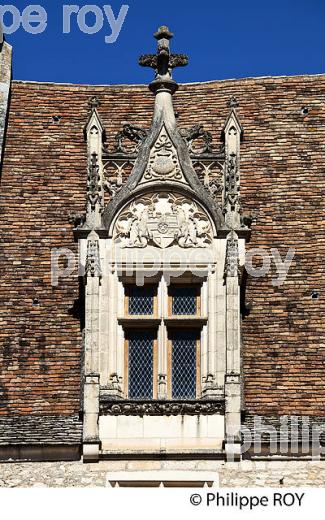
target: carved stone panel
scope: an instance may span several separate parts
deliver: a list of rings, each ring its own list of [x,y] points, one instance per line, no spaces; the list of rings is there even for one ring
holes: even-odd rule
[[[114,416],[125,415],[129,416],[131,415],[143,417],[147,415],[152,416],[163,416],[192,415],[207,415],[224,414],[224,400],[222,399],[217,400],[191,401],[179,401],[175,400],[169,401],[128,401],[112,401],[101,398],[100,407],[100,411],[101,415],[110,415]]]
[[[150,245],[164,249],[173,245],[177,245],[182,248],[201,248],[208,247],[212,241],[212,228],[208,217],[199,205],[185,196],[164,192],[143,195],[131,202],[127,208],[123,210],[116,223],[114,231],[114,240],[124,248],[144,248]]]
[[[141,183],[157,180],[163,181],[171,180],[185,182],[181,169],[176,149],[169,137],[164,126],[160,134],[151,151],[147,168],[141,181]]]

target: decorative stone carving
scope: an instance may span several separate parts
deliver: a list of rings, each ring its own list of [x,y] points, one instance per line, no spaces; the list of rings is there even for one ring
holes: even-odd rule
[[[188,56],[184,54],[169,54],[168,69],[172,70],[173,69],[179,67],[188,66]],[[148,67],[155,69],[158,74],[159,68],[160,70],[159,63],[159,57],[156,55],[146,54],[139,57],[139,63],[141,66]],[[163,55],[162,49],[160,49],[160,55]]]
[[[100,100],[96,97],[98,96],[95,96],[91,97],[88,104],[91,110],[94,110],[98,108],[101,104]]]
[[[211,179],[210,179],[207,184],[204,184],[205,188],[209,191],[214,198],[215,198],[222,193],[223,188],[221,180],[215,177]]]
[[[106,138],[105,128],[99,115],[98,110],[101,104],[99,100],[95,95],[89,100],[88,105],[91,111],[87,123],[84,128],[84,135],[87,142],[88,154],[89,160],[91,159],[91,155],[95,152],[98,156],[98,162],[101,163],[102,152],[102,148]]]
[[[240,373],[236,373],[232,371],[232,372],[229,373],[225,375],[226,383],[231,383],[240,384],[241,378],[241,377]]]
[[[108,179],[104,181],[103,186],[105,191],[109,194],[111,198],[114,198],[118,192],[121,188],[122,187],[122,183],[119,182],[119,178],[114,181]]]
[[[214,399],[219,398],[224,395],[224,387],[222,386],[218,386],[216,383],[216,376],[210,373],[209,373],[204,377],[202,379],[202,398],[205,399]]]
[[[221,194],[223,190],[223,180],[221,176],[221,164],[217,161],[213,160],[208,162],[204,161],[195,161],[193,164],[195,170],[199,178],[205,187],[211,194],[215,198]]]
[[[231,153],[227,161],[226,186],[226,203],[228,203],[230,207],[231,211],[235,211],[239,203],[239,189],[238,184],[239,178],[237,168],[237,158],[235,153]]]
[[[86,214],[84,213],[79,212],[69,213],[68,222],[71,224],[73,224],[74,228],[81,227],[85,224],[86,220]]]
[[[237,229],[241,227],[240,211],[241,209],[239,193],[240,192],[239,181],[238,167],[237,162],[237,157],[235,153],[231,153],[228,157],[226,162],[225,189],[224,211],[225,217],[225,222],[228,228],[233,229]]]
[[[145,195],[134,200],[122,213],[116,223],[114,236],[115,242],[120,243],[122,247],[135,248],[143,248],[150,244],[163,249],[175,244],[183,248],[207,247],[212,241],[212,231],[210,222],[207,216],[196,203],[182,196],[163,192]]]
[[[203,157],[200,159],[193,159],[193,166],[195,170],[198,177],[209,194],[212,195],[213,199],[217,201],[221,204],[223,200],[222,197],[224,185],[222,172],[223,168],[224,159],[214,158],[216,157],[208,158]]]
[[[168,390],[167,375],[165,374],[158,374],[158,398],[163,399],[165,399],[166,398],[168,394]]]
[[[117,157],[117,154],[112,154],[105,156],[103,161],[104,165],[103,174],[103,186],[104,192],[109,194],[109,200],[113,199],[122,188],[127,179],[130,175],[132,171],[136,157],[133,159],[131,159],[124,153]]]
[[[147,135],[147,131],[139,127],[132,125],[128,123],[125,123],[122,129],[115,137],[117,143],[115,150],[116,152],[125,153],[136,153],[138,150],[140,145]],[[136,144],[131,150],[123,145],[126,140],[131,142]]]
[[[88,183],[88,188],[87,199],[91,209],[93,212],[95,209],[97,204],[100,204],[102,200],[100,185],[100,179],[98,161],[98,157],[96,153],[91,154],[91,163],[89,168]]]
[[[225,275],[228,277],[238,277],[239,271],[239,259],[238,242],[238,238],[236,233],[233,231],[228,235],[227,242],[226,254],[225,271]]]
[[[85,268],[85,272],[86,276],[95,277],[101,277],[102,275],[101,267],[100,262],[99,245],[99,241],[90,239],[87,244],[87,255]]]
[[[174,415],[205,415],[224,414],[224,401],[223,399],[212,401],[179,401],[175,400],[171,401],[154,401],[150,400],[141,402],[127,401],[109,401],[101,398],[100,409],[100,413],[103,415],[114,415],[112,416],[125,415],[129,416],[131,415],[140,416],[149,415],[153,416]]]
[[[99,134],[99,130],[97,126],[93,125],[90,130],[90,132],[89,132],[91,136],[98,136]]]
[[[122,378],[119,377],[117,373],[112,373],[109,378],[110,382],[106,385],[105,386],[101,386],[101,394],[107,398],[115,399],[117,398],[119,399],[123,397],[123,393],[121,385],[122,385]]]
[[[171,70],[177,67],[186,66],[188,63],[188,57],[184,54],[171,54],[169,42],[173,37],[173,35],[166,26],[162,26],[154,35],[158,42],[158,47],[156,55],[149,54],[143,55],[139,58],[139,65],[146,67],[150,67],[156,70],[156,75],[164,76],[168,70],[170,75]]]
[[[228,102],[228,107],[232,109],[236,108],[240,105],[239,104],[235,96],[234,96],[230,97],[230,98]]]
[[[176,150],[164,127],[151,151],[147,169],[141,182],[151,181],[157,179],[166,181],[167,180],[184,181],[184,178],[180,166]]]
[[[196,154],[212,153],[212,136],[210,132],[205,131],[203,125],[195,125],[189,129],[181,129],[180,131],[181,135],[185,140],[188,143],[189,151]],[[194,142],[198,140],[203,141],[203,147],[199,149],[194,148]]]

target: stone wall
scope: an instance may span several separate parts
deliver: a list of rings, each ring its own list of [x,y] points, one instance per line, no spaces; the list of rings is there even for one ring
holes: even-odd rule
[[[160,471],[172,473],[176,471],[196,473],[198,481],[208,473],[216,473],[216,481],[222,487],[306,487],[310,486],[323,487],[325,483],[325,461],[318,462],[304,461],[246,461],[239,463],[227,463],[220,461],[105,461],[95,464],[85,464],[81,462],[37,463],[6,463],[0,464],[0,487],[106,487],[108,479],[114,480],[114,472],[125,472],[128,476],[135,472],[143,472],[144,478],[148,478],[148,472],[152,470],[156,474]]]

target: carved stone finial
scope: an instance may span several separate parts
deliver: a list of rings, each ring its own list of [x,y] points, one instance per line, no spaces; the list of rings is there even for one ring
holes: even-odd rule
[[[154,37],[158,40],[163,39],[161,38],[167,39],[169,40],[173,38],[174,34],[170,32],[168,27],[166,26],[161,26],[155,34],[154,32]]]
[[[91,239],[87,244],[87,257],[86,261],[85,272],[86,276],[95,277],[101,277],[102,275],[101,267],[100,262],[99,245],[99,241]]]
[[[232,109],[236,108],[240,105],[239,104],[235,96],[233,96],[229,99],[228,103],[228,107]]]
[[[172,70],[177,67],[186,66],[188,63],[188,57],[183,54],[170,54],[170,41],[173,35],[166,26],[161,26],[154,35],[158,42],[157,55],[149,54],[141,56],[138,63],[142,66],[154,68],[156,72],[156,77],[149,87],[155,93],[159,90],[167,90],[173,93],[177,90],[178,86],[176,82],[172,78]]]
[[[91,97],[88,104],[92,111],[98,108],[101,104],[101,103],[97,97],[98,96],[94,96],[92,97]]]
[[[233,231],[231,231],[227,239],[226,257],[225,268],[225,275],[228,277],[238,277],[239,273],[239,257],[238,242],[238,238],[237,234]]]
[[[87,198],[90,205],[91,211],[95,210],[97,204],[101,202],[100,183],[99,169],[98,162],[98,156],[95,152],[91,156],[91,161],[89,169],[88,182],[88,193]]]
[[[239,178],[238,163],[238,156],[234,153],[230,153],[226,160],[225,169],[225,179],[224,202],[223,212],[225,216],[225,220],[226,226],[230,229],[239,229],[241,226],[241,219],[240,215],[241,211]]]
[[[239,210],[239,191],[240,189],[238,185],[239,177],[238,170],[237,157],[235,153],[231,153],[227,159],[226,168],[225,198],[226,206],[229,205],[231,211]]]

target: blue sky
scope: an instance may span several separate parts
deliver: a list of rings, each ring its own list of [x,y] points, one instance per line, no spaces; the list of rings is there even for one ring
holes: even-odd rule
[[[120,1],[112,0],[33,0],[32,4],[39,4],[45,8],[48,18],[46,31],[37,35],[30,35],[22,28],[7,37],[7,41],[14,46],[14,79],[97,84],[146,83],[152,78],[152,71],[138,67],[138,58],[141,53],[155,52],[155,41],[151,35],[161,25],[168,25],[175,35],[172,44],[173,51],[189,54],[190,66],[176,71],[175,78],[181,82],[202,81],[216,79],[272,75],[289,75],[321,73],[325,71],[325,2],[321,0],[235,0],[231,1],[209,0],[194,2],[183,0],[124,0]],[[105,16],[103,29],[92,35],[84,34],[78,27],[76,16],[72,14],[70,34],[63,34],[63,5],[73,4],[81,6],[95,4],[101,8],[105,5],[111,5],[114,15],[117,16],[123,3],[129,6],[121,31],[115,43],[105,44],[105,37],[112,33],[109,24]],[[8,1],[22,12],[29,4],[28,0]],[[90,14],[86,19],[89,26],[94,24],[95,16]],[[5,23],[10,26],[11,18],[6,15]]]

